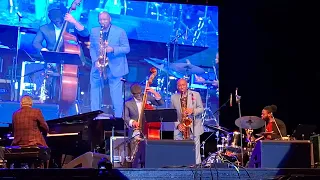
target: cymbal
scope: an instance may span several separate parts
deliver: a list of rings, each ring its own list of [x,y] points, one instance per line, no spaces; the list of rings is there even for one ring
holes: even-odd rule
[[[216,126],[208,125],[203,125],[206,127],[210,129],[215,130],[221,131],[227,133],[229,133],[229,130],[228,129],[221,126],[217,126],[215,125]]]
[[[158,64],[153,61],[152,61],[148,59],[144,59],[144,60],[153,66],[160,70],[164,71],[165,70],[164,67],[165,67],[164,64]]]
[[[204,69],[201,68],[197,66],[193,65],[189,63],[171,63],[169,66],[169,68],[180,73],[187,74],[200,74],[205,72]]]
[[[163,64],[167,63],[166,62],[166,61],[161,59],[155,58],[147,58],[150,60],[156,63]]]
[[[179,73],[174,71],[174,70],[166,68],[165,65],[166,64],[158,64],[154,62],[153,61],[148,59],[143,59],[147,62],[158,69],[169,74],[169,75],[173,76],[177,78],[181,78],[184,76],[180,74]]]
[[[238,118],[235,122],[235,123],[239,128],[248,129],[257,129],[263,127],[265,123],[261,118],[254,116],[245,116]]]

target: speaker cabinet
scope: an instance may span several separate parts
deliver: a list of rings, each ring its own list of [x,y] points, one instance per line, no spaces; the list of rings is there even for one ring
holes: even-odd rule
[[[98,167],[98,163],[102,158],[106,158],[109,159],[109,156],[104,154],[95,153],[89,152],[86,153],[76,158],[67,164],[62,167],[63,169],[78,168],[92,168],[97,169]]]
[[[194,141],[190,140],[147,140],[146,145],[145,167],[148,168],[160,168],[165,167],[186,166],[196,164],[195,151],[195,146]]]
[[[320,135],[313,135],[315,136],[311,136],[310,139],[313,145],[313,149],[314,165],[315,167],[319,167],[320,165]]]
[[[253,151],[249,161],[249,168],[310,168],[313,163],[313,155],[312,151],[313,151],[311,142],[306,140],[285,141],[269,140],[261,140],[263,141],[258,141]]]
[[[113,160],[114,167],[117,168],[122,167],[126,167],[125,160],[126,157],[129,156],[129,146],[128,137],[119,136],[115,136],[112,138],[110,138],[110,157],[111,163]]]

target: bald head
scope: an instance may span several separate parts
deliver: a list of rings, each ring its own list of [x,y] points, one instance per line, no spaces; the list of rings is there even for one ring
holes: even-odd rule
[[[188,88],[188,84],[186,80],[186,79],[181,78],[181,80],[180,78],[177,82],[177,88],[180,93],[185,93],[186,92]]]
[[[98,16],[99,20],[99,23],[101,27],[109,28],[108,27],[110,26],[111,22],[111,17],[109,13],[105,11],[103,11],[99,13],[99,18]]]
[[[27,95],[26,95],[22,97],[20,103],[21,107],[32,107],[33,102],[31,97]]]

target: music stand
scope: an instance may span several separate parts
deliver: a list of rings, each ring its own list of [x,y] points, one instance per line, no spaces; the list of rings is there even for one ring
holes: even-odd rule
[[[63,52],[45,51],[41,51],[42,56],[45,62],[48,63],[66,64],[75,65],[82,65],[82,62],[79,55],[77,54],[72,54]]]
[[[64,52],[46,51],[41,51],[41,54],[46,64],[47,63],[54,63],[61,64],[60,71],[61,74],[64,72],[64,66],[62,65],[71,66],[76,66],[77,68],[76,73],[75,73],[78,78],[78,66],[83,64],[82,63],[79,54],[73,54]],[[61,116],[68,111],[71,106],[73,103],[66,102],[62,102],[61,99],[61,94],[63,93],[63,89],[62,82],[63,76],[61,75],[60,78],[60,83],[61,85],[59,93],[59,99],[60,103],[59,108],[60,111],[59,116]],[[69,72],[69,75],[65,75],[65,76],[69,76],[72,78],[73,74],[72,76]],[[76,89],[76,101],[77,99],[77,92],[78,86]]]
[[[159,122],[161,123],[160,132],[160,139],[162,139],[162,122],[176,122],[177,120],[177,113],[176,109],[157,109],[155,110],[144,110],[145,118],[146,118],[146,122]]]
[[[310,135],[316,130],[317,126],[313,125],[301,124],[300,123],[294,131],[292,135],[294,137],[298,140],[310,139]]]

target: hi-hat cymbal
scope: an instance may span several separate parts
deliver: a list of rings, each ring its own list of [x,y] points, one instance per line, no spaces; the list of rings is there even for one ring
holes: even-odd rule
[[[245,116],[238,118],[235,122],[235,123],[239,128],[248,129],[257,129],[263,127],[265,123],[261,118],[254,116]]]
[[[204,69],[201,68],[197,66],[193,65],[189,63],[171,63],[169,66],[169,68],[177,72],[185,74],[201,74],[205,72]]]

